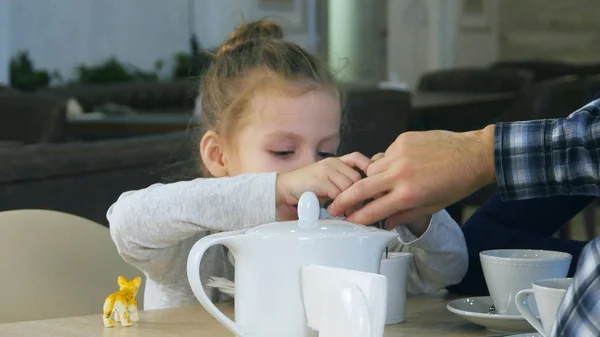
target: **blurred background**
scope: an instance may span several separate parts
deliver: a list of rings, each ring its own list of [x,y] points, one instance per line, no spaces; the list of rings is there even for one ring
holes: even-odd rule
[[[227,0],[1,0],[0,5],[0,73],[0,83],[9,83],[11,76],[8,65],[25,52],[36,69],[49,72],[52,84],[82,79],[77,67],[95,67],[112,58],[121,64],[163,79],[172,77],[178,53],[190,53],[190,40],[194,35],[201,49],[217,48],[231,30],[242,22],[242,17],[248,20],[270,17],[284,25],[288,38],[328,59],[333,68],[341,68],[344,80],[352,82],[374,82],[387,79],[391,72],[412,88],[423,71],[462,66],[486,66],[498,60],[527,59],[558,60],[572,62],[598,62],[600,31],[593,8],[597,5],[593,0],[528,0]],[[18,82],[19,70],[15,68],[12,75]]]
[[[190,130],[197,126],[199,78],[210,64],[213,52],[236,26],[244,22],[267,17],[283,25],[287,38],[319,55],[337,74],[345,94],[346,123],[340,152],[360,151],[368,155],[383,151],[399,134],[407,130],[445,129],[455,131],[473,130],[498,121],[564,117],[591,100],[600,87],[600,22],[597,17],[598,0],[149,0],[0,0],[0,210],[41,208],[73,213],[106,225],[105,212],[123,191],[145,187],[155,182],[192,176],[195,144],[189,140]],[[595,208],[593,203],[557,236],[581,238],[595,237]],[[496,191],[491,186],[449,208],[460,224]]]

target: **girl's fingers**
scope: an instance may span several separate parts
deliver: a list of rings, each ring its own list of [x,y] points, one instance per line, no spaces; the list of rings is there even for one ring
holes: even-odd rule
[[[339,190],[340,192],[345,190],[349,188],[354,182],[353,177],[349,177],[347,172],[343,172],[343,168],[333,168],[334,172],[329,175],[329,181],[335,185]],[[344,167],[355,173],[357,172],[347,167]],[[342,166],[346,166],[343,163]]]
[[[326,198],[334,200],[340,193],[342,190],[339,189],[334,182],[330,179],[327,181],[320,182],[320,186],[319,186],[315,188],[319,191],[316,193],[318,198]]]
[[[355,167],[359,168],[361,170],[366,173],[367,169],[371,163],[371,160],[362,154],[358,152],[354,152],[340,157],[338,158],[348,167],[353,169]]]

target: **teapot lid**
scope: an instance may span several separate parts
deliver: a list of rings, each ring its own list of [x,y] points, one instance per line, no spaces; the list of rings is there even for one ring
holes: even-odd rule
[[[298,204],[298,212],[299,220],[295,221],[274,222],[262,225],[250,229],[245,233],[250,235],[271,236],[317,237],[338,236],[344,236],[365,234],[381,230],[379,229],[334,219],[328,220],[320,220],[319,217],[321,212],[321,208],[318,199],[314,193],[310,192],[305,192],[301,197]]]

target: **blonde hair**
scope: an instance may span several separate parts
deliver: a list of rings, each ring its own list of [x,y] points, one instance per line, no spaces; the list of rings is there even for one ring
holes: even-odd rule
[[[316,57],[296,44],[283,40],[283,31],[277,24],[264,20],[244,24],[233,31],[223,45],[219,48],[215,58],[201,81],[201,136],[209,130],[213,130],[226,139],[230,139],[244,117],[246,105],[256,91],[268,88],[275,88],[291,92],[290,89],[307,91],[319,87],[328,87],[335,88],[333,76],[326,67],[322,65]],[[208,175],[201,159],[198,159],[201,173]]]

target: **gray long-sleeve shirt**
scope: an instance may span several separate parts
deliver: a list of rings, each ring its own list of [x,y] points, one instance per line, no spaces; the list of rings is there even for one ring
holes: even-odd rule
[[[143,272],[147,278],[144,298],[145,310],[198,304],[187,280],[187,258],[192,246],[201,238],[214,232],[236,230],[276,221],[275,193],[276,173],[257,173],[224,178],[204,178],[168,184],[155,184],[141,190],[124,192],[107,212],[111,235],[121,256],[130,264]],[[425,293],[437,291],[445,286],[458,283],[466,273],[468,262],[466,245],[461,230],[444,210],[433,215],[429,229],[418,239],[403,226],[398,227],[399,238],[389,245],[390,251],[407,251],[413,253],[413,263],[408,276],[408,292],[413,293]],[[201,264],[200,272],[203,283],[207,283],[210,276],[218,276],[233,279],[233,267],[229,261],[225,247],[216,246],[209,249],[205,255]],[[206,287],[207,294],[216,302],[227,297],[212,288]]]

